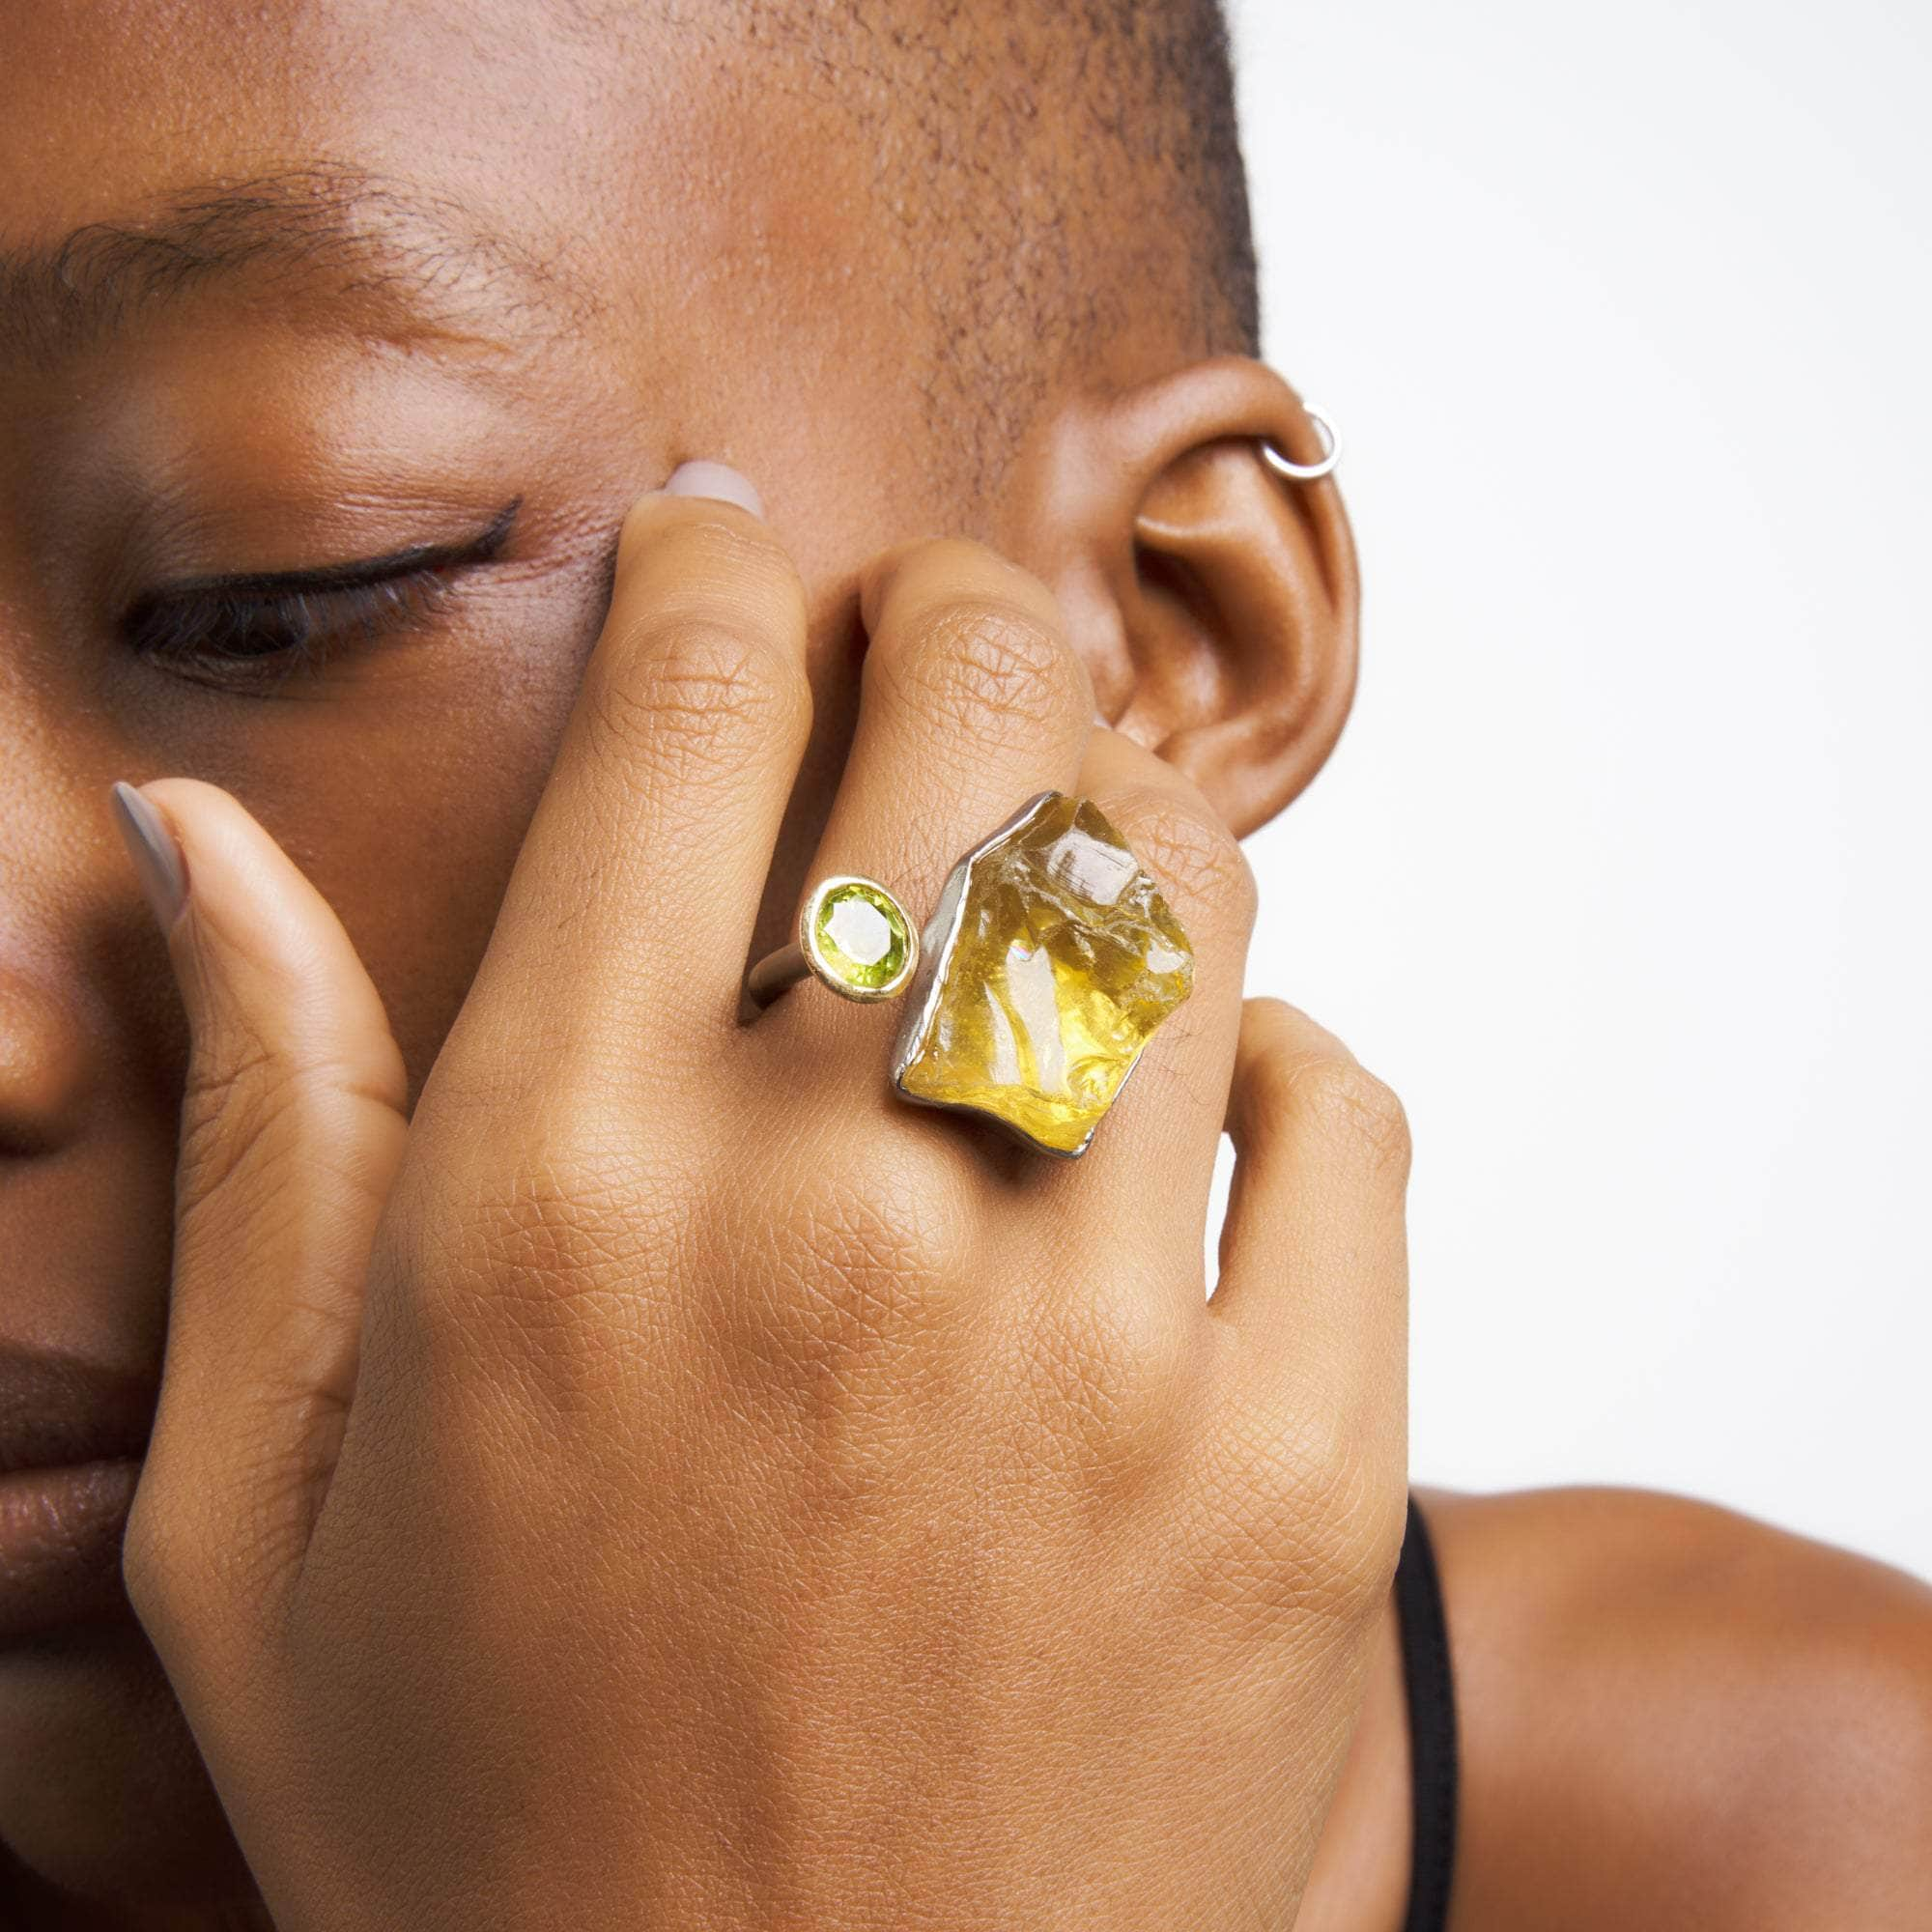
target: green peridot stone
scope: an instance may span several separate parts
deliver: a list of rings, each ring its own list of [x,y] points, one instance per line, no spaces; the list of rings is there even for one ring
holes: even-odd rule
[[[841,982],[857,990],[877,990],[893,985],[905,972],[911,941],[907,922],[899,907],[886,893],[863,881],[848,880],[832,887],[819,900],[812,925],[813,949],[820,964]]]

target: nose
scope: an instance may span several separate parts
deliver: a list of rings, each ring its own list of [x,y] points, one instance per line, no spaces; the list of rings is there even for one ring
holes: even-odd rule
[[[60,989],[23,968],[0,962],[0,1156],[53,1153],[79,1133],[89,1098],[89,1055],[74,1000],[61,998]]]
[[[169,1009],[165,956],[153,957],[158,937],[104,811],[93,840],[66,837],[56,814],[22,829],[34,837],[0,838],[0,1343],[47,1350],[145,1378],[156,1372],[165,1329],[182,1023]],[[7,786],[0,781],[0,818],[5,816]]]
[[[88,683],[87,653],[54,645],[55,625],[14,627],[13,617],[43,609],[31,575],[10,573],[7,519],[0,515],[0,1350],[22,1346],[153,1378],[164,1343],[173,1227],[173,1186],[186,1026],[163,941],[144,902],[108,808],[110,778],[150,775],[159,760]]]

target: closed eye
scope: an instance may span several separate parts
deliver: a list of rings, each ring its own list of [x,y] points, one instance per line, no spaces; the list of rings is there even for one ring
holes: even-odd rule
[[[500,511],[486,531],[457,544],[412,546],[376,557],[302,570],[213,577],[143,593],[125,611],[118,626],[125,645],[141,659],[161,663],[199,681],[234,688],[280,682],[296,669],[313,669],[346,643],[370,639],[422,618],[445,597],[457,570],[499,555],[521,505],[521,497]]]

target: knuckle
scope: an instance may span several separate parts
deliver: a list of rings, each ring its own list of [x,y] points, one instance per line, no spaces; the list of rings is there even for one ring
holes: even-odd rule
[[[1271,1030],[1242,1073],[1242,1106],[1252,1120],[1288,1122],[1315,1135],[1321,1145],[1364,1163],[1370,1171],[1406,1178],[1412,1146],[1406,1110],[1387,1083],[1343,1052],[1313,1049],[1285,1030]]]
[[[1373,1615],[1387,1597],[1405,1531],[1406,1493],[1402,1472],[1391,1459],[1372,1455],[1366,1442],[1351,1433],[1332,1432],[1318,1451],[1298,1470],[1303,1570],[1319,1589],[1320,1601],[1339,1618],[1357,1620]]]
[[[495,1298],[521,1297],[547,1301],[566,1294],[614,1258],[607,1215],[593,1184],[574,1182],[568,1174],[547,1171],[533,1162],[513,1178],[497,1181],[488,1204],[480,1208],[466,1229],[468,1249],[459,1251],[477,1286],[487,1286]]]
[[[620,629],[611,651],[599,651],[584,692],[598,741],[627,764],[678,781],[733,778],[763,744],[789,744],[802,730],[810,701],[802,665],[759,636],[710,615],[660,612]]]
[[[728,1266],[709,1271],[718,1291],[704,1296],[696,1313],[710,1353],[750,1406],[771,1415],[810,1476],[800,1505],[815,1517],[838,1518],[876,1496],[882,1485],[901,1486],[930,1429],[920,1415],[951,1352],[944,1339],[964,1302],[964,1208],[923,1188],[916,1163],[902,1172],[816,1173],[713,1221],[706,1253],[730,1255]]]
[[[862,1363],[886,1373],[929,1332],[950,1303],[955,1278],[952,1263],[967,1239],[966,1215],[952,1189],[935,1183],[924,1162],[888,1155],[860,1168],[831,1164],[808,1172],[782,1195],[755,1209],[764,1234],[763,1293],[747,1297],[743,1281],[733,1284],[731,1314],[756,1331],[750,1344],[763,1364],[788,1378],[801,1375],[821,1382],[829,1368],[846,1387]],[[759,1233],[749,1229],[740,1245],[755,1248]]]
[[[1297,1058],[1274,1054],[1260,1066],[1264,1101],[1307,1123],[1327,1144],[1363,1159],[1371,1169],[1406,1177],[1411,1160],[1412,1139],[1406,1109],[1387,1083],[1351,1059],[1326,1054]]]
[[[303,1075],[281,1057],[270,1043],[251,1031],[221,1042],[213,1054],[195,1057],[185,1081],[178,1157],[177,1218],[186,1223],[233,1185],[258,1179],[264,1167],[272,1165],[300,1097]],[[246,1024],[240,1016],[231,1016],[231,1024]]]
[[[1190,1409],[1185,1398],[1203,1337],[1169,1295],[1130,1291],[1087,1294],[1058,1304],[1027,1328],[1023,1380],[1047,1440],[1065,1444],[1072,1462],[1093,1477],[1122,1481],[1164,1461]]]
[[[198,1057],[190,1065],[185,1081],[181,1117],[176,1212],[181,1219],[191,1216],[225,1189],[248,1165],[251,1150],[260,1143],[263,1116],[272,1121],[274,1109],[260,1109],[254,1098],[260,1088],[253,1077],[270,1063],[265,1049],[257,1048],[216,1066]]]
[[[529,1364],[532,1384],[554,1375],[567,1395],[586,1357],[608,1356],[610,1344],[645,1321],[649,1292],[681,1239],[680,1195],[653,1180],[639,1155],[574,1119],[567,1133],[538,1118],[507,1148],[471,1157],[460,1185],[446,1189],[429,1223],[436,1228],[432,1252],[408,1256],[406,1264],[431,1326],[442,1325],[459,1357],[511,1352]]]
[[[1252,1409],[1238,1410],[1218,1441],[1218,1461],[1203,1490],[1216,1499],[1195,1542],[1198,1573],[1209,1595],[1225,1605],[1291,1631],[1311,1622],[1359,1629],[1378,1613],[1390,1588],[1406,1524],[1406,1490],[1399,1460],[1309,1413],[1271,1420]]]
[[[1090,711],[1084,668],[1070,648],[1031,611],[994,597],[976,595],[944,603],[924,612],[872,661],[897,696],[945,724],[970,729],[980,743],[1030,740]]]
[[[1131,825],[1129,843],[1182,904],[1206,905],[1245,929],[1254,923],[1259,893],[1252,866],[1238,841],[1205,800],[1179,799],[1164,793],[1144,793],[1122,800],[1120,817]]]

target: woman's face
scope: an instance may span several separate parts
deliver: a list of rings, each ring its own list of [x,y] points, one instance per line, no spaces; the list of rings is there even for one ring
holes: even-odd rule
[[[18,10],[0,83],[0,1435],[32,1406],[40,1446],[16,1427],[0,1463],[126,1450],[152,1402],[166,1322],[174,1139],[185,1037],[170,975],[106,810],[109,781],[191,773],[228,787],[250,808],[335,906],[375,979],[418,1085],[467,988],[600,621],[617,526],[627,502],[689,456],[726,459],[755,478],[811,589],[819,726],[761,941],[781,922],[845,743],[852,679],[850,566],[887,542],[948,520],[922,480],[919,384],[883,388],[875,372],[914,367],[900,304],[882,299],[866,156],[803,89],[751,88],[696,30],[651,49],[516,6],[179,4],[160,9],[61,4]],[[17,1889],[32,1872],[79,1890],[151,1898],[243,1885],[171,1697],[125,1605],[109,1543],[86,1531],[132,1481],[128,1468],[94,1480],[0,1475],[0,1833]],[[308,589],[209,582],[370,561],[381,579]]]

